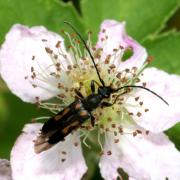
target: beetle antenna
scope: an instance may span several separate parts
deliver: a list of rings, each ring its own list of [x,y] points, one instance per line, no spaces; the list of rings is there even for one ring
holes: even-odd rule
[[[167,105],[169,105],[168,102],[159,95],[153,91],[145,87],[141,86],[131,85],[126,85],[128,86],[124,86],[117,89],[114,89],[112,90],[113,92],[114,93],[122,89],[127,88],[140,88],[145,90],[153,94],[159,98]]]
[[[105,84],[102,78],[101,77],[99,72],[95,63],[94,58],[92,54],[85,41],[82,37],[81,35],[69,22],[65,21],[63,22],[68,25],[70,27],[71,27],[72,30],[77,34],[84,45],[87,51],[88,51],[88,55],[89,54],[92,61],[96,70],[98,77],[100,81],[104,88]]]

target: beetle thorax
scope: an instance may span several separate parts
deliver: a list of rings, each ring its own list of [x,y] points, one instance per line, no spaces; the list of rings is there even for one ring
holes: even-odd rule
[[[105,87],[107,86],[103,87],[104,86],[98,88],[98,94],[99,94],[104,98],[109,98],[111,94],[112,90],[110,86]]]

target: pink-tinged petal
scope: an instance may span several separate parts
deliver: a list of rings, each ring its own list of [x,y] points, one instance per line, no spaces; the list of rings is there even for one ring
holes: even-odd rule
[[[11,172],[11,168],[10,163],[8,160],[4,159],[0,159],[0,180],[12,180]]]
[[[97,48],[103,48],[102,60],[106,60],[105,59],[108,55],[112,55],[113,57],[112,58],[111,63],[113,63],[117,66],[119,70],[122,70],[128,68],[137,67],[141,67],[144,63],[147,57],[147,53],[145,49],[141,45],[126,34],[125,27],[125,22],[120,22],[113,20],[105,20],[101,25],[101,30],[99,34],[97,45]],[[121,60],[122,57],[124,52],[125,51],[130,48],[131,50],[132,48],[133,54],[130,58],[123,62]],[[115,50],[117,49],[118,51]]]
[[[12,172],[13,180],[47,180],[51,179],[56,180],[67,180],[71,179],[78,180],[83,176],[87,169],[84,158],[83,158],[81,149],[80,140],[76,133],[67,137],[65,141],[59,143],[50,149],[39,154],[35,154],[34,149],[34,145],[33,140],[37,138],[38,133],[42,126],[42,124],[35,123],[37,124],[27,124],[23,130],[23,134],[18,138],[12,150],[11,154],[11,158]]]
[[[16,24],[10,30],[6,36],[5,41],[2,46],[0,50],[0,73],[2,77],[7,84],[11,91],[18,96],[23,100],[29,102],[35,102],[37,96],[42,100],[48,99],[58,94],[57,83],[58,80],[50,74],[56,70],[56,67],[53,63],[51,55],[44,49],[48,47],[52,49],[55,54],[58,54],[58,49],[55,47],[58,41],[61,41],[61,47],[62,53],[66,54],[64,48],[63,39],[59,35],[49,31],[42,26],[29,28],[28,27]],[[59,59],[64,63],[64,58],[59,55]],[[31,78],[33,74],[34,78]]]
[[[114,144],[114,136],[110,135],[107,137],[104,149],[105,154],[102,157],[100,161],[100,166],[102,177],[107,180],[115,180],[119,175],[117,171],[118,168],[121,168],[129,175],[130,179],[139,180],[139,179],[144,180],[159,180],[168,178],[169,179],[178,180],[180,176],[180,152],[178,152],[173,143],[170,142],[166,135],[162,133],[156,134],[151,134],[146,135],[143,133],[136,136],[126,134],[126,135],[119,136],[119,143]],[[107,155],[107,151],[111,151],[111,155]]]
[[[143,71],[143,73],[144,74],[141,78],[141,82],[146,82],[146,87],[152,90],[165,99],[169,104],[169,106],[167,105],[161,100],[152,94],[144,90],[137,90],[137,93],[135,93],[134,97],[139,97],[138,101],[135,100],[135,98],[130,97],[127,102],[131,105],[127,107],[128,111],[133,113],[133,119],[142,127],[155,133],[164,131],[165,130],[171,127],[178,122],[179,122],[180,118],[180,76],[174,75],[170,75],[167,73],[159,70],[155,68],[149,68]],[[140,102],[143,102],[143,106],[139,105]],[[139,111],[141,114],[139,117],[137,114]],[[145,109],[149,111],[145,112]]]

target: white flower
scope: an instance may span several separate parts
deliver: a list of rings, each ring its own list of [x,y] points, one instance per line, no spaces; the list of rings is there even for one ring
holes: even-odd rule
[[[150,68],[144,69],[148,63],[146,50],[134,40],[127,35],[125,31],[125,23],[121,23],[111,20],[107,20],[102,23],[98,41],[96,47],[92,47],[90,40],[88,40],[88,45],[95,59],[102,78],[107,86],[111,84],[115,88],[121,87],[125,85],[138,85],[145,86],[164,98],[169,103],[169,107],[160,99],[151,93],[142,89],[136,88],[132,88],[126,93],[120,96],[114,106],[105,108],[97,108],[93,113],[96,118],[96,126],[92,128],[89,120],[83,125],[87,128],[80,128],[75,132],[67,136],[66,140],[57,144],[48,150],[37,154],[34,151],[34,145],[33,140],[35,140],[42,125],[41,123],[35,123],[26,125],[21,136],[17,140],[12,150],[11,157],[12,174],[14,180],[28,180],[65,179],[80,179],[86,171],[87,167],[81,151],[80,136],[84,136],[83,141],[86,145],[86,138],[90,137],[96,128],[99,145],[103,152],[99,163],[101,174],[104,179],[111,180],[115,179],[119,176],[118,169],[121,168],[128,173],[130,179],[135,179],[156,180],[168,178],[174,180],[178,180],[180,176],[180,154],[175,147],[170,141],[163,131],[171,127],[178,122],[180,115],[180,77],[175,75],[170,75],[155,68]],[[24,101],[33,103],[37,102],[40,107],[49,109],[51,112],[56,113],[74,101],[74,89],[79,88],[85,97],[91,93],[90,88],[90,84],[91,80],[99,81],[97,74],[88,53],[86,49],[80,50],[79,43],[76,36],[74,37],[66,33],[70,40],[70,45],[67,52],[65,48],[63,39],[58,35],[48,31],[43,27],[36,27],[30,28],[20,25],[14,25],[8,34],[0,52],[0,72],[11,91]],[[128,51],[132,53],[130,57],[124,59]],[[108,100],[112,102],[116,98],[117,94]],[[105,143],[100,142],[103,135],[105,138]]]

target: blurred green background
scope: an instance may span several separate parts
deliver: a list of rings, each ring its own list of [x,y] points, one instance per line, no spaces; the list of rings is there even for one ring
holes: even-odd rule
[[[4,42],[5,35],[13,24],[18,23],[24,24],[29,26],[40,25],[45,25],[48,29],[59,33],[61,29],[65,29],[63,22],[65,20],[71,22],[79,31],[85,37],[87,31],[91,30],[93,33],[93,41],[96,42],[98,32],[100,23],[105,19],[113,19],[127,22],[127,33],[147,48],[149,54],[153,56],[155,60],[153,61],[152,65],[171,73],[175,73],[180,75],[180,8],[180,0],[163,0],[159,1],[155,0],[78,0],[14,0],[0,0],[0,44]],[[19,135],[24,124],[30,122],[32,118],[42,114],[34,105],[23,102],[9,91],[4,82],[0,78],[0,158],[9,158],[11,149],[17,136]],[[166,132],[175,145],[180,151],[180,124],[178,124]],[[97,169],[91,154],[89,154],[86,158],[91,168],[88,177],[93,177],[93,174],[100,179]]]

